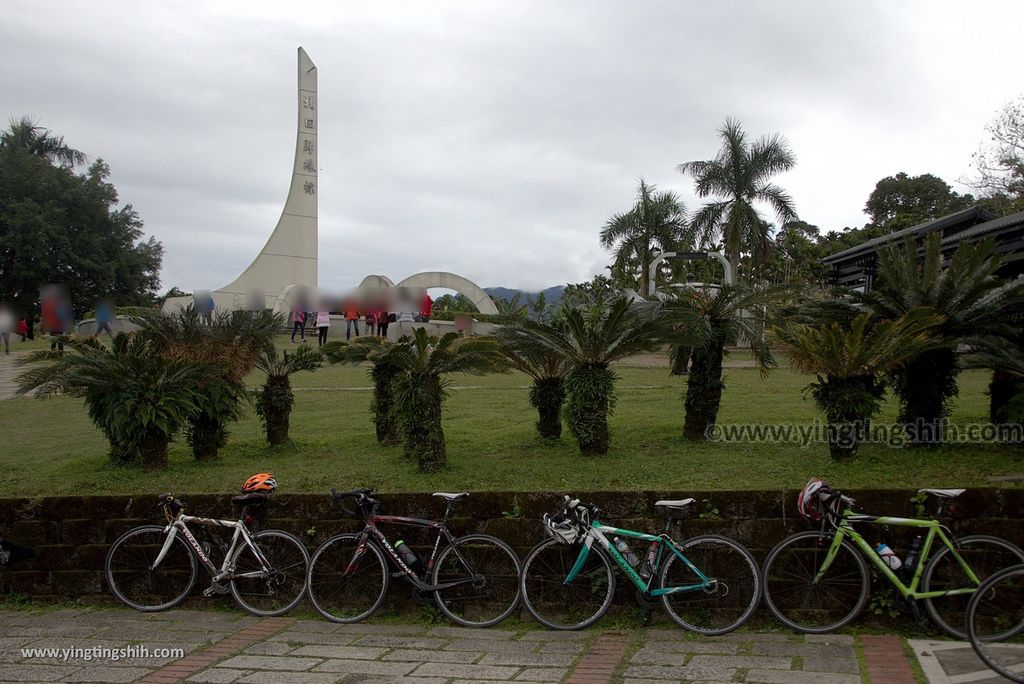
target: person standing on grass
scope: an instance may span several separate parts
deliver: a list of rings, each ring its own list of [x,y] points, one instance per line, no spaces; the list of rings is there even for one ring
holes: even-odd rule
[[[98,300],[96,307],[96,330],[93,337],[98,337],[99,334],[105,331],[113,340],[113,334],[111,326],[111,322],[116,319],[116,313],[113,304],[108,300]]]
[[[293,308],[290,315],[290,319],[292,323],[291,343],[295,343],[295,336],[296,332],[299,332],[301,341],[305,342],[304,332],[305,328],[306,313],[299,308]]]
[[[330,324],[330,315],[329,311],[319,311],[316,315],[316,322],[318,330],[318,346],[322,346],[326,343]]]
[[[17,332],[21,338],[21,342],[25,342],[28,336],[29,332],[29,327],[27,319],[23,316],[19,321],[17,325]]]
[[[13,310],[5,303],[0,303],[0,338],[3,342],[5,355],[10,355],[9,342],[10,335],[15,332],[16,328],[15,316]]]
[[[346,340],[350,339],[353,326],[355,329],[355,336],[360,336],[358,323],[359,321],[359,313],[357,305],[354,299],[350,299],[344,306],[344,313],[346,321]]]

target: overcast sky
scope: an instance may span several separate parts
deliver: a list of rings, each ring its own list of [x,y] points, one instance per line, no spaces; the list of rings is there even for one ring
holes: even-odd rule
[[[682,195],[690,212],[701,207],[689,181],[674,170],[681,161],[712,158],[720,145],[715,133],[728,115],[739,119],[751,136],[779,132],[789,140],[799,163],[777,181],[792,194],[801,218],[831,230],[864,224],[863,203],[879,178],[897,173],[934,173],[957,186],[997,109],[1024,89],[1024,2],[700,2],[606,1],[410,2],[62,2],[3,0],[0,5],[0,111],[6,118],[30,115],[79,150],[108,162],[122,201],[132,203],[165,249],[162,285],[213,289],[229,283],[257,254],[277,221],[287,190],[294,151],[296,116],[296,47],[303,46],[319,68],[319,270],[321,287],[355,286],[369,272],[398,279],[422,270],[453,270],[485,285],[534,289],[587,279],[610,262],[596,235],[610,214],[630,208],[639,176]]]

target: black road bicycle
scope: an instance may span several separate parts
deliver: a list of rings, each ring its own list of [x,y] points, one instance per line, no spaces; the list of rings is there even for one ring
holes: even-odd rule
[[[353,623],[367,618],[381,605],[392,577],[402,577],[420,592],[432,594],[437,606],[454,622],[467,627],[487,627],[498,623],[512,613],[519,601],[519,558],[506,543],[490,535],[477,534],[454,538],[446,523],[453,509],[468,493],[433,493],[447,502],[442,521],[379,514],[380,503],[370,488],[341,493],[331,490],[331,496],[345,512],[359,517],[365,525],[359,533],[340,534],[321,544],[312,555],[307,578],[307,588],[311,602],[324,617],[334,622]],[[429,558],[424,562],[393,545],[378,527],[380,522],[436,530],[437,534]]]

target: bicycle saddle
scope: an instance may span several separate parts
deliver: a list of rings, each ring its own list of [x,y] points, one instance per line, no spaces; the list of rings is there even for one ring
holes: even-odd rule
[[[677,510],[682,510],[696,502],[694,498],[684,498],[686,499],[674,500],[660,500],[655,503],[655,507],[662,507]]]
[[[431,495],[443,498],[447,501],[451,502],[455,502],[459,501],[468,496],[470,496],[468,492],[453,493],[443,492],[435,492]]]
[[[267,500],[267,494],[260,492],[253,492],[232,497],[232,502],[239,505],[248,505],[262,503]]]
[[[947,489],[937,489],[926,488],[917,490],[919,493],[930,494],[942,498],[954,498],[964,493],[967,490],[963,488]]]

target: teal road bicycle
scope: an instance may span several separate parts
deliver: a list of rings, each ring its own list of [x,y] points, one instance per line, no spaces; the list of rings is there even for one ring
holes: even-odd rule
[[[615,566],[631,581],[641,604],[649,608],[660,602],[670,617],[683,628],[705,635],[721,635],[736,629],[750,617],[760,600],[760,577],[756,561],[745,546],[719,535],[700,535],[677,544],[668,534],[673,522],[695,503],[693,498],[659,501],[654,505],[667,513],[665,531],[658,535],[617,528],[601,523],[602,512],[593,504],[583,504],[566,496],[563,507],[555,515],[545,514],[543,521],[548,538],[532,549],[523,561],[520,587],[525,607],[536,620],[551,629],[570,630],[585,628],[600,619],[610,608],[616,590]],[[630,548],[626,540],[645,543],[638,556]]]
[[[982,535],[957,537],[939,519],[964,489],[922,489],[918,492],[937,501],[935,518],[918,519],[864,514],[853,511],[855,501],[813,478],[797,497],[800,515],[821,525],[821,529],[796,533],[780,541],[765,558],[763,572],[766,605],[779,621],[800,632],[817,634],[835,631],[855,620],[869,600],[871,581],[869,565],[905,599],[914,617],[923,622],[920,603],[940,630],[958,639],[966,639],[965,612],[969,601],[985,579],[1004,567],[1024,562],[1024,553],[1015,544],[997,537]],[[855,526],[870,525],[917,530],[917,536],[905,558],[894,562],[882,557]],[[987,636],[991,639],[1003,640],[1024,631],[1024,614]],[[877,527],[879,539],[885,531]],[[986,596],[985,601],[999,599]]]

